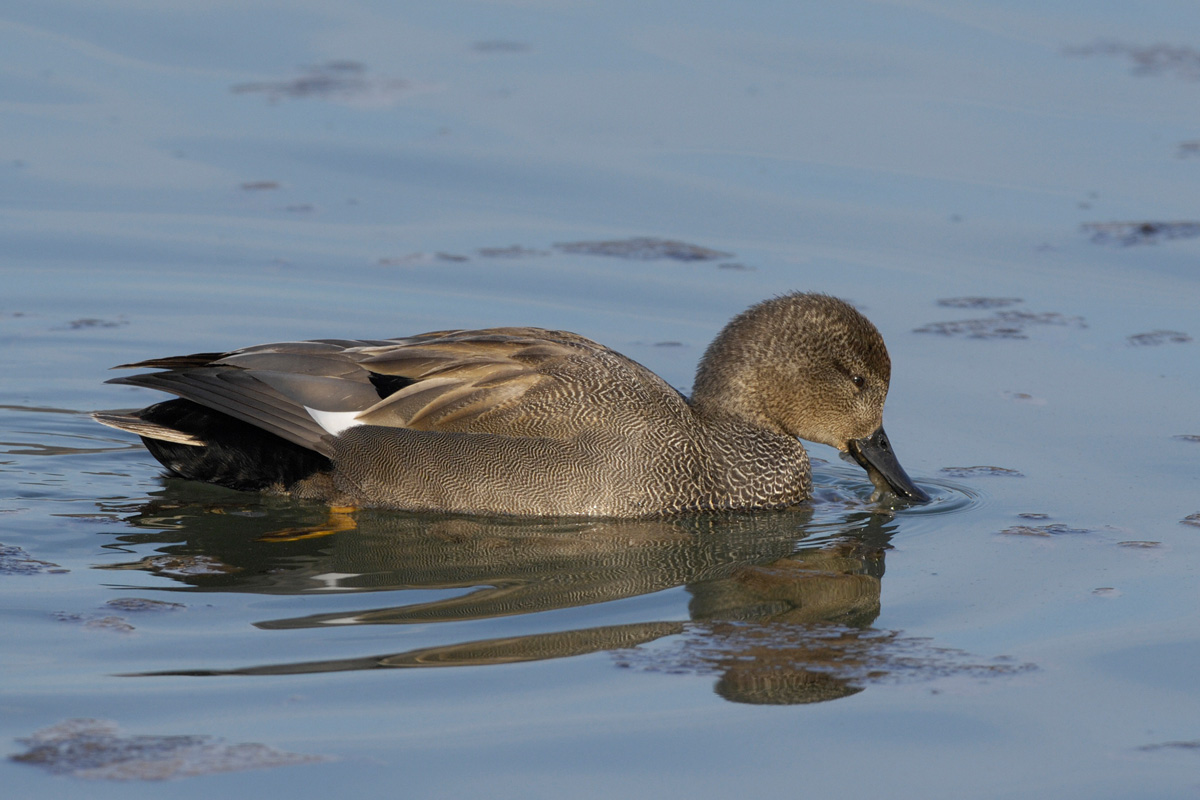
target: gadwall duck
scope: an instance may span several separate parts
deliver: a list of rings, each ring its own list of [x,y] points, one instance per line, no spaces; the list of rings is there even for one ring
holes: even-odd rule
[[[890,359],[879,331],[848,303],[826,295],[798,293],[764,301],[731,320],[700,360],[691,399],[633,360],[577,334],[532,328],[439,331],[399,339],[284,342],[231,351],[153,359],[122,367],[163,369],[109,381],[165,391],[179,397],[135,412],[96,412],[96,421],[139,435],[150,451],[172,474],[241,490],[267,490],[339,505],[490,515],[639,517],[685,513],[786,508],[808,499],[812,488],[809,458],[799,438],[847,451],[865,469],[877,489],[917,503],[930,499],[902,470],[881,425],[890,376]]]

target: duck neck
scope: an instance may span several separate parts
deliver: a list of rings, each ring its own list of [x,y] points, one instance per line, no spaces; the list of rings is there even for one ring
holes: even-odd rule
[[[765,411],[774,391],[769,368],[772,339],[762,331],[760,307],[753,308],[731,321],[712,342],[699,362],[690,403],[697,416],[709,421],[726,420],[777,433],[786,433],[779,423]]]
[[[694,413],[708,424],[729,425],[767,431],[785,436],[789,435],[786,430],[763,411],[755,402],[762,395],[749,380],[729,380],[727,375],[721,382],[706,380],[701,370],[689,403]]]
[[[710,477],[713,482],[713,509],[734,510],[746,508],[780,508],[793,505],[806,499],[811,491],[811,477],[808,456],[801,442],[773,425],[760,423],[733,409],[701,402],[692,406],[705,427],[711,470]]]

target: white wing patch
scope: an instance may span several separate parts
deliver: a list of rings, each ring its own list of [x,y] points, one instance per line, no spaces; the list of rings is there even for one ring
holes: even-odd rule
[[[304,406],[305,410],[322,429],[335,436],[340,434],[351,427],[365,423],[357,419],[358,411],[333,412],[316,409]]]

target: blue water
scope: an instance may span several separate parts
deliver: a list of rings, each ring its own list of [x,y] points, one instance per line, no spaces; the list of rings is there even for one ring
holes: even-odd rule
[[[346,793],[513,797],[707,797],[780,793],[844,797],[1193,797],[1200,788],[1198,526],[1185,522],[1200,506],[1200,294],[1194,221],[1200,133],[1200,9],[1189,3],[657,4],[96,3],[0,4],[0,626],[0,736],[5,797],[110,797],[171,796],[323,796]],[[151,403],[153,392],[103,385],[115,363],[292,338],[383,337],[445,328],[519,324],[575,330],[627,353],[686,392],[703,347],[730,317],[763,298],[791,290],[822,290],[854,301],[884,333],[894,363],[886,426],[908,472],[936,497],[930,507],[894,510],[872,504],[865,474],[816,445],[818,496],[803,512],[665,523],[521,524],[327,509],[169,481],[134,438],[94,424],[85,412]],[[635,260],[567,251],[556,244],[668,239],[731,254],[711,261]],[[998,309],[938,303],[964,297],[1021,299]],[[62,755],[70,742],[93,744],[94,761]],[[1119,236],[1094,240],[1088,225],[1108,223]]]

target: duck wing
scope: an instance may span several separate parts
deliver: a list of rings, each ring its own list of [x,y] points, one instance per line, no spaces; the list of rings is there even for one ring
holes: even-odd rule
[[[324,455],[332,455],[331,439],[353,426],[368,425],[428,431],[565,439],[592,425],[613,423],[641,408],[680,413],[688,407],[680,394],[643,366],[578,334],[532,328],[499,328],[495,329],[442,331],[389,340],[322,340],[262,345],[225,353],[203,353],[150,360],[123,366],[133,368],[157,368],[164,371],[114,379],[109,382],[163,390],[243,421]]]
[[[687,408],[682,396],[645,367],[612,350],[577,334],[531,328],[503,328],[474,331],[457,331],[423,335],[379,347],[361,349],[361,365],[374,374],[410,382],[357,415],[358,422],[420,430],[566,439],[588,426],[615,422],[624,416],[664,407]]]

